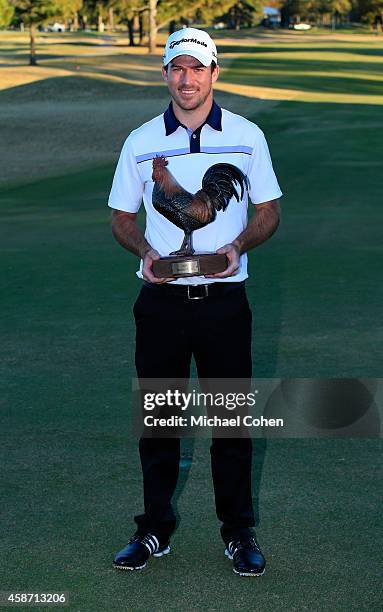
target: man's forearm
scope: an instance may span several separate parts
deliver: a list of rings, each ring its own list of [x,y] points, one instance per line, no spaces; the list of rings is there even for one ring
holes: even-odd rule
[[[254,216],[253,216],[245,229],[232,243],[237,246],[241,254],[261,244],[273,235],[279,225],[280,215],[279,200],[274,200],[257,206]]]
[[[136,223],[135,219],[135,215],[118,211],[113,211],[112,216],[112,233],[121,246],[143,259],[146,252],[147,252],[152,248],[146,240],[142,232]]]

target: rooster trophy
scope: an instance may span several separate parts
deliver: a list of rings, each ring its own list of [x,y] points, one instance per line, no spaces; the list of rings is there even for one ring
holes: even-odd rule
[[[184,232],[184,239],[179,250],[169,253],[173,258],[188,257],[193,256],[195,252],[192,243],[192,233],[214,221],[218,210],[225,211],[233,195],[238,202],[243,198],[244,189],[249,187],[247,176],[237,167],[228,163],[219,163],[212,166],[205,172],[202,181],[202,188],[194,194],[187,191],[181,186],[167,168],[168,162],[165,157],[159,156],[153,159],[153,167],[152,178],[154,185],[152,196],[153,207],[161,214]],[[194,268],[187,274],[174,274],[174,276],[192,275]],[[206,257],[220,257],[222,262],[222,256],[211,254]],[[211,269],[201,273],[212,273]],[[239,185],[240,191],[240,197],[237,190]],[[223,259],[226,263],[226,255]]]

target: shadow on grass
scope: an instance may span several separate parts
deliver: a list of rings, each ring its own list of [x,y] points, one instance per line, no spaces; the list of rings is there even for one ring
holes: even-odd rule
[[[95,41],[75,41],[66,39],[62,41],[50,42],[45,43],[52,47],[57,46],[80,47],[91,47],[97,49],[101,47],[108,46],[112,46],[119,47],[121,44],[113,43],[112,41],[96,43]]]
[[[302,91],[362,94],[368,95],[383,94],[383,82],[373,79],[353,77],[354,73],[359,70],[365,74],[381,76],[381,67],[375,63],[335,62],[300,60],[287,59],[283,60],[262,60],[258,61],[252,58],[240,58],[233,61],[228,69],[223,75],[222,80],[232,83],[280,88],[297,89]],[[336,73],[350,71],[350,77],[340,76]],[[315,76],[315,72],[326,72],[326,75],[319,74]],[[290,74],[293,70],[297,74]]]
[[[24,49],[26,50],[29,49],[29,45],[26,43],[16,43],[12,46],[6,47],[2,47],[0,43],[0,55],[4,53],[5,54],[12,54],[16,56],[14,57],[19,57],[19,50]]]
[[[188,480],[193,461],[195,442],[194,438],[181,439],[181,450],[180,471],[176,489],[172,502],[177,521],[176,530],[177,531],[183,520],[187,520],[187,517],[181,515],[178,509],[178,506]],[[267,448],[267,440],[263,438],[253,440],[252,474],[252,486],[253,504],[255,519],[256,528],[261,522],[261,510],[259,502],[262,478],[262,474]],[[210,478],[211,471],[205,477]],[[207,448],[205,452],[209,452]]]
[[[329,46],[319,41],[313,45],[307,46],[303,45],[294,47],[287,42],[281,42],[279,45],[273,42],[270,43],[262,41],[258,46],[243,45],[229,44],[219,45],[218,51],[220,55],[227,53],[255,54],[255,55],[267,53],[305,53],[309,54],[328,53],[341,54],[346,53],[378,57],[383,56],[383,44],[381,48],[375,46],[374,47],[364,46],[362,42],[359,47],[348,47],[344,42],[340,42],[338,46]]]
[[[131,100],[148,97],[148,86],[150,86],[150,97],[155,100],[164,100],[165,109],[167,105],[167,90],[165,86],[151,85],[135,85],[98,78],[96,72],[94,78],[82,76],[80,72],[78,76],[51,77],[30,83],[8,88],[0,91],[0,103],[12,101],[16,104],[21,101],[29,102],[36,101],[72,101],[76,97],[76,103],[86,99],[97,104],[97,100],[125,98]],[[162,106],[159,110],[161,113]]]

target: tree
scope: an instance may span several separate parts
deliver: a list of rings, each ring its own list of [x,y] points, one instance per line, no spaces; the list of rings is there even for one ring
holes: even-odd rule
[[[281,7],[281,23],[282,27],[288,28],[292,20],[299,21],[308,17],[312,9],[313,2],[310,0],[284,0]]]
[[[115,11],[119,22],[127,25],[129,34],[129,42],[130,46],[135,46],[135,33],[139,31],[139,41],[142,42],[142,18],[144,13],[148,11],[148,6],[145,0],[115,0],[114,5]]]
[[[383,0],[358,0],[358,8],[361,20],[366,23],[371,25],[375,24],[377,30],[379,23],[382,30],[383,20],[382,18],[383,14]]]
[[[261,0],[217,0],[196,0],[192,3],[188,0],[114,0],[116,13],[122,23],[127,23],[129,30],[130,44],[134,44],[134,20],[144,21],[147,27],[149,52],[154,54],[156,47],[157,30],[171,25],[173,31],[177,29],[176,24],[185,23],[197,14],[205,21],[210,21],[226,12],[232,6],[237,6],[237,12],[241,14],[243,22],[247,24],[254,21],[254,16],[258,15],[261,5]],[[86,0],[88,4],[91,0]]]
[[[157,8],[158,0],[149,0],[149,53],[154,53],[156,49],[156,42],[158,29],[157,20]]]
[[[352,8],[352,4],[350,0],[316,0],[316,2],[313,2],[313,9],[316,15],[320,17],[322,25],[325,17],[332,20],[333,28],[341,17],[349,14]]]
[[[108,0],[98,0],[96,4],[97,16],[97,28],[99,32],[104,32],[105,28],[104,20],[107,15],[108,9],[108,4],[109,4]]]
[[[197,13],[204,16],[204,20],[208,21],[212,21],[216,16],[221,15],[233,4],[233,0],[195,0],[195,2],[190,2],[190,0],[167,0],[163,2],[155,0],[151,0],[156,6],[156,24],[155,33],[161,28],[168,26],[173,21],[180,23],[187,23],[188,19],[193,19]],[[152,48],[155,48],[154,38],[152,35]],[[249,3],[258,2],[258,0],[248,0]]]
[[[104,32],[105,28],[105,24],[104,20],[108,17],[109,13],[109,8],[112,6],[113,0],[84,0],[84,11],[83,20],[86,24],[88,20],[88,15],[90,15],[91,19],[97,21],[97,28],[99,32]]]
[[[0,0],[0,28],[5,28],[10,24],[13,17],[14,11],[14,7],[10,5],[9,4],[7,0]]]
[[[323,23],[325,17],[332,17],[334,21],[347,14],[351,11],[352,5],[351,0],[283,0],[281,7],[281,21],[282,27],[288,27],[292,20],[297,21],[308,19],[319,19]]]
[[[83,0],[55,0],[56,5],[58,13],[63,19],[66,25],[69,20],[73,23],[71,28],[74,32],[78,30],[78,16],[79,12],[82,8],[83,4]]]
[[[54,0],[15,0],[15,9],[17,14],[22,22],[29,27],[30,35],[30,65],[37,65],[35,42],[36,27],[44,22],[51,17],[57,14],[57,6]]]
[[[230,9],[221,17],[222,21],[226,22],[230,28],[238,30],[242,27],[251,27],[257,19],[262,17],[262,7],[258,1],[259,0],[240,0],[228,8]]]

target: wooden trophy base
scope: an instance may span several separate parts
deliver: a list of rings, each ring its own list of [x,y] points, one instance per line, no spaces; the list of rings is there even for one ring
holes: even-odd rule
[[[224,271],[228,265],[228,261],[225,254],[207,253],[197,253],[192,255],[172,256],[163,257],[153,262],[152,270],[155,277],[160,278],[177,278],[195,276],[201,276],[218,273]]]

